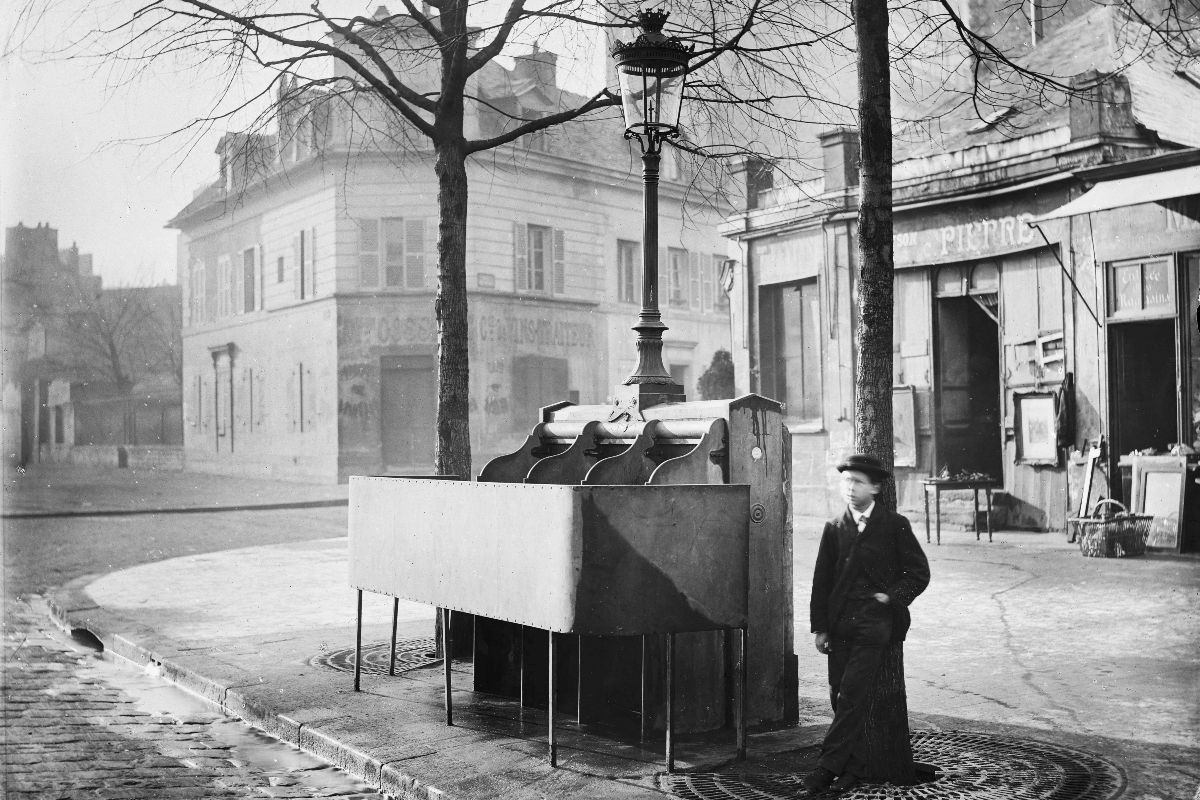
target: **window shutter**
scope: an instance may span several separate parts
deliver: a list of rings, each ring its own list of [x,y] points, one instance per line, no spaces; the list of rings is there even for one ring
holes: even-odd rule
[[[565,294],[565,239],[563,230],[554,228],[553,235],[553,283],[552,290],[554,294]]]
[[[317,230],[315,226],[310,229],[309,242],[309,295],[315,297],[317,293]]]
[[[425,287],[425,219],[406,219],[405,224],[405,245],[406,289],[421,289]]]
[[[514,272],[516,291],[524,291],[528,289],[528,245],[526,224],[521,223],[513,223],[514,249]]]
[[[688,252],[688,270],[690,282],[690,295],[689,306],[694,310],[700,310],[702,305],[701,292],[702,279],[700,272],[700,263],[699,254],[695,252]]]
[[[256,304],[257,311],[265,309],[265,266],[263,245],[257,245],[257,281]]]
[[[245,309],[242,300],[244,293],[243,279],[244,273],[244,268],[242,264],[238,264],[231,261],[230,272],[231,297],[230,310],[231,314],[239,314],[244,313]]]
[[[358,221],[359,231],[358,252],[359,256],[359,279],[361,287],[374,288],[379,287],[379,222],[375,219],[364,219]]]
[[[300,234],[293,237],[293,295],[295,299],[301,299],[302,262],[303,248]]]
[[[702,273],[702,285],[701,289],[702,301],[702,310],[705,312],[712,312],[714,304],[714,258],[710,256],[698,256],[700,260]]]
[[[672,304],[678,290],[676,283],[676,276],[672,267],[669,250],[665,247],[660,247],[658,254],[658,287],[659,295],[658,302],[661,308],[664,304]]]

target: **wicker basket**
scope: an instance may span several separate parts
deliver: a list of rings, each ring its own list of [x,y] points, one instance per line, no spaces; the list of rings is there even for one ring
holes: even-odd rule
[[[1096,503],[1088,517],[1073,517],[1068,519],[1072,540],[1078,539],[1081,553],[1089,557],[1123,557],[1143,555],[1153,516],[1129,513],[1121,503],[1110,499],[1102,499]],[[1100,517],[1100,506],[1109,504],[1120,508],[1120,512],[1108,517]]]

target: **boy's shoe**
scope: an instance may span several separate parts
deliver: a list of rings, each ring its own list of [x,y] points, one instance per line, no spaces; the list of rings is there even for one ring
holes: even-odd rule
[[[813,772],[806,776],[802,781],[804,788],[811,793],[819,792],[829,787],[834,782],[837,777],[833,772],[826,768],[818,766]]]
[[[834,792],[840,793],[848,791],[857,786],[860,782],[860,778],[852,773],[848,772],[844,772],[832,783],[831,788]]]

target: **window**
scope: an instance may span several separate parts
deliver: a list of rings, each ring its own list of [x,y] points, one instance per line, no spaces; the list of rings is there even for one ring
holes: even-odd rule
[[[821,416],[820,320],[818,286],[816,278],[795,283],[764,287],[760,290],[761,318],[760,338],[762,353],[761,392],[784,403],[786,416],[806,420],[819,420]]]
[[[401,287],[403,283],[404,257],[404,227],[403,220],[399,218],[386,218],[381,220],[383,239],[384,271],[385,283],[387,287]]]
[[[530,225],[528,229],[529,251],[528,288],[539,291],[545,290],[546,267],[550,254],[550,230],[544,227]]]
[[[281,255],[277,260],[277,283],[282,283],[285,279],[285,259]]]
[[[716,285],[715,276],[716,265],[712,259],[697,255],[699,262],[699,268],[701,284],[702,311],[711,312],[715,304],[714,290]]]
[[[217,316],[222,317],[232,313],[232,277],[231,263],[228,256],[219,256],[217,264],[217,280],[218,284],[217,305]]]
[[[243,291],[242,304],[244,313],[255,309],[255,249],[251,247],[243,251],[242,279]]]
[[[379,287],[379,220],[370,219],[368,220],[359,220],[359,241],[358,248],[359,274],[360,286],[367,288]]]
[[[1109,265],[1109,315],[1113,318],[1166,316],[1175,314],[1175,281],[1170,259],[1155,259],[1113,263]]]
[[[514,223],[514,272],[517,291],[565,293],[565,240],[564,231],[543,226]]]
[[[425,285],[425,227],[423,219],[407,219],[405,223],[405,284],[407,289],[422,289]]]
[[[619,240],[617,244],[618,280],[618,301],[629,303],[640,303],[641,280],[640,245],[636,242]]]
[[[712,269],[714,277],[714,305],[717,311],[722,312],[728,311],[729,305],[729,299],[721,280],[722,270],[727,259],[725,255],[715,254],[712,257]]]
[[[688,253],[684,249],[668,248],[667,253],[667,269],[669,285],[668,301],[670,306],[682,308],[688,308],[688,295],[690,278],[689,274]]]
[[[376,220],[359,220],[359,261],[360,285],[367,289],[379,287],[381,265],[384,288],[422,290],[426,285],[426,250],[425,220],[393,217]]]
[[[191,325],[199,324],[205,321],[206,307],[205,299],[206,291],[206,267],[203,261],[193,261],[191,270],[190,295]]]

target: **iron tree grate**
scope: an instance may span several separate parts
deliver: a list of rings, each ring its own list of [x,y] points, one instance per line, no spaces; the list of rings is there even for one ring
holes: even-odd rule
[[[435,656],[435,643],[432,637],[398,640],[396,646],[396,661],[395,670],[397,674],[415,669],[441,663],[441,659]],[[362,670],[363,674],[389,675],[389,663],[390,643],[385,641],[371,644],[364,644],[362,648],[363,663]],[[308,665],[339,672],[353,673],[355,654],[354,648],[327,651],[308,660]]]
[[[938,767],[936,780],[914,786],[864,785],[838,796],[845,800],[1109,800],[1121,794],[1126,783],[1119,768],[1098,756],[1045,742],[965,732],[914,732],[911,736],[915,760]],[[713,773],[659,775],[660,789],[682,800],[788,800],[810,797],[801,784],[802,774],[761,775]]]

